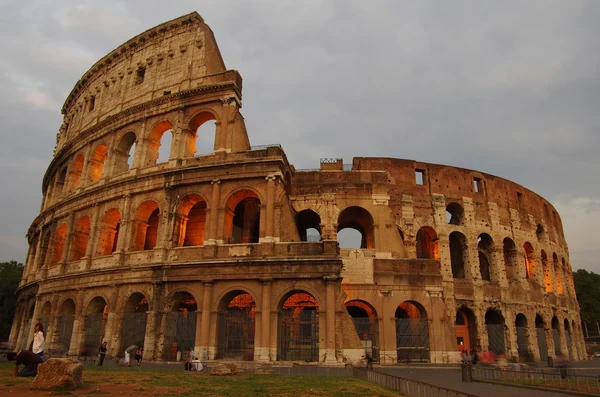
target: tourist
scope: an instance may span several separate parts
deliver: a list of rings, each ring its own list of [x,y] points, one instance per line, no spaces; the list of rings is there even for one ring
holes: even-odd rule
[[[130,360],[132,352],[133,353],[137,351],[138,346],[134,344],[134,345],[129,346],[125,351],[124,354],[124,365],[128,367],[132,366],[131,365]]]
[[[107,343],[105,340],[100,346],[98,350],[99,352],[99,361],[98,366],[102,366],[107,352]]]
[[[143,347],[140,346],[136,351],[135,356],[136,362],[137,360],[137,366],[139,367],[142,361],[143,355]]]
[[[35,377],[37,374],[37,369],[39,364],[42,363],[42,358],[38,355],[30,351],[26,350],[21,350],[17,353],[13,352],[8,353],[7,356],[8,361],[16,361],[14,369],[14,376],[19,377]],[[19,372],[19,368],[20,364],[24,364],[24,368]]]
[[[44,352],[44,348],[45,340],[43,330],[43,324],[38,322],[35,326],[35,332],[32,347],[32,352],[38,356],[43,358]]]

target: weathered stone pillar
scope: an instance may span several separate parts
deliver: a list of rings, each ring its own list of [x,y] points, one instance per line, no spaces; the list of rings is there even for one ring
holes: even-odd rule
[[[221,180],[211,180],[212,188],[212,195],[210,207],[210,213],[208,225],[208,230],[209,232],[206,240],[205,245],[210,244],[221,243],[223,242],[222,237],[218,238],[217,233],[219,210],[220,192],[220,188]]]
[[[114,331],[118,329],[117,321],[120,319],[119,314],[119,288],[114,285],[110,286],[112,292],[109,303],[108,301],[107,304],[109,308],[107,318],[103,340],[108,342],[107,359],[116,355],[120,342],[120,338],[116,332]]]
[[[157,337],[155,357],[159,360],[165,360],[164,353],[165,348],[164,347],[167,322],[167,311],[160,311],[157,315],[159,318],[159,324]]]
[[[67,227],[68,229],[65,238],[62,255],[61,259],[59,263],[60,267],[59,274],[63,274],[67,271],[66,264],[69,259],[70,251],[71,247],[71,243],[74,236],[74,213],[72,212],[68,215],[67,222]]]
[[[85,269],[88,270],[91,268],[92,258],[95,252],[97,236],[97,232],[100,228],[99,215],[100,207],[96,204],[94,204],[90,221],[90,231],[85,255],[83,259],[85,260]]]
[[[146,322],[146,327],[144,341],[144,357],[148,360],[155,360],[155,354],[156,332],[157,334],[156,325],[156,321],[157,313],[154,311],[147,311],[146,313],[147,317]]]
[[[85,327],[85,312],[83,307],[84,301],[84,291],[80,290],[77,293],[75,310],[73,326],[69,349],[69,355],[73,356],[77,356],[79,353]]]
[[[261,340],[260,349],[258,357],[258,361],[271,361],[269,353],[271,337],[271,302],[272,284],[272,280],[268,279],[264,279],[262,282],[263,287],[262,290],[262,299],[261,336]]]
[[[328,362],[336,361],[335,350],[335,290],[337,278],[336,276],[325,277],[326,283],[326,348],[325,361]]]
[[[274,175],[270,175],[265,178],[267,182],[266,209],[265,235],[264,240],[267,241],[274,241],[274,204],[275,198],[274,196],[276,176]]]
[[[117,243],[117,248],[114,254],[122,254],[126,251],[127,247],[127,243],[130,239],[128,240],[130,232],[131,226],[131,221],[129,220],[130,212],[131,201],[131,197],[128,193],[125,197],[122,216],[120,221],[120,225]]]
[[[209,359],[208,353],[209,347],[209,331],[212,297],[213,284],[212,281],[205,281],[204,284],[204,291],[202,304],[201,323],[201,330],[199,352],[199,357],[201,360],[205,360]]]
[[[507,352],[507,358],[514,357],[518,357],[517,332],[515,322],[515,316],[513,312],[505,309],[504,314],[505,318],[504,319],[505,331],[506,329],[505,335],[508,334],[508,345],[506,346]]]

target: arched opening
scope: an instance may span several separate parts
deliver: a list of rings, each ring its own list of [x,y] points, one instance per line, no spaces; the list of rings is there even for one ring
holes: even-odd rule
[[[468,255],[466,237],[462,233],[454,231],[450,234],[449,239],[449,245],[450,251],[452,272],[453,278],[459,278],[464,279],[466,276],[466,270],[468,263]]]
[[[190,123],[190,129],[191,133],[187,134],[186,139],[186,151],[185,156],[189,157],[206,154],[213,153],[215,149],[216,129],[215,116],[209,112],[202,112],[193,117]]]
[[[118,353],[121,354],[131,345],[143,346],[146,332],[147,312],[149,309],[149,304],[147,299],[142,293],[136,292],[131,295],[127,301],[123,309],[124,313],[121,328],[121,345]]]
[[[137,138],[135,132],[129,131],[122,136],[116,148],[113,155],[114,161],[114,174],[118,174],[126,172],[133,167],[133,161],[136,147]]]
[[[505,350],[505,322],[504,318],[500,312],[496,310],[488,310],[485,317],[485,321],[487,329],[489,349],[496,354],[504,354]]]
[[[171,361],[177,361],[180,359],[188,359],[190,351],[194,350],[195,345],[197,318],[197,303],[194,297],[190,293],[184,292],[176,292],[170,299],[166,319],[166,323],[163,348],[163,359]]]
[[[561,274],[563,278],[563,290],[566,294],[570,293],[569,288],[570,288],[569,281],[569,274],[567,270],[567,268],[564,257],[562,257],[561,260],[562,265],[561,268]]]
[[[66,193],[65,189],[65,185],[67,181],[67,167],[65,166],[59,171],[58,176],[55,187],[54,192],[55,201],[57,200]]]
[[[67,299],[61,306],[57,320],[57,329],[55,333],[55,341],[54,352],[58,355],[63,355],[68,354],[70,347],[73,329],[75,310],[75,302],[71,299]]]
[[[155,125],[146,140],[146,147],[145,166],[152,166],[158,163],[168,161],[170,157],[170,153],[172,137],[172,126],[170,122],[166,121],[162,121]]]
[[[116,251],[121,217],[119,210],[113,207],[112,209],[108,210],[104,216],[101,223],[99,235],[96,252],[97,256],[109,255]]]
[[[43,306],[39,314],[38,321],[42,323],[46,339],[45,341],[46,345],[45,349],[47,350],[50,346],[50,342],[48,338],[49,332],[49,320],[51,316],[52,312],[52,305],[48,300]]]
[[[366,210],[357,206],[345,208],[338,217],[338,226],[337,230],[338,234],[338,241],[342,248],[356,248],[367,249],[374,248],[374,223],[371,214]],[[346,229],[353,229],[361,235],[360,245],[359,246],[354,242],[339,241],[344,240],[348,238],[343,234],[339,233]]]
[[[521,313],[518,313],[515,320],[515,325],[517,333],[517,344],[518,354],[519,358],[527,361],[531,361],[532,355],[529,349],[529,336],[527,320],[525,315]]]
[[[69,261],[74,261],[79,260],[85,256],[89,240],[89,238],[91,223],[89,216],[84,216],[80,218],[75,226],[74,231],[72,235],[71,246],[71,251]]]
[[[428,259],[439,259],[439,244],[438,246],[439,239],[435,230],[428,226],[424,226],[419,229],[416,238],[416,254],[417,258]]]
[[[556,253],[553,253],[553,264],[555,279],[556,281],[557,291],[559,295],[563,295],[564,293],[564,273],[559,263],[558,258]]]
[[[293,291],[283,298],[279,308],[278,335],[278,360],[287,361],[293,360],[298,361],[302,360],[307,362],[318,361],[319,355],[319,309],[316,299],[311,295],[303,291]]]
[[[258,243],[260,234],[260,208],[261,204],[259,199],[256,194],[251,191],[243,190],[245,191],[239,191],[233,195],[228,199],[227,205],[225,225],[225,234],[231,244],[248,243]]]
[[[254,360],[255,333],[255,321],[256,305],[255,300],[252,295],[244,291],[237,290],[228,293],[221,301],[219,305],[218,317],[217,346],[216,358],[236,358],[250,361]]]
[[[539,242],[543,242],[546,236],[546,233],[544,228],[542,224],[537,224],[536,231],[536,235],[537,239]]]
[[[427,314],[423,306],[417,302],[411,301],[405,301],[398,306],[395,312],[396,340],[397,358],[397,362],[425,361],[429,361],[430,357],[429,350],[429,332]]]
[[[187,215],[188,219],[186,225],[184,241],[183,246],[199,246],[203,245],[205,237],[206,209],[207,209],[206,202],[202,201],[199,201],[191,207]]]
[[[485,233],[481,233],[478,238],[478,253],[480,273],[482,278],[482,280],[491,281],[490,265],[492,262],[492,256],[494,248],[492,237]]]
[[[104,174],[105,164],[107,156],[108,150],[108,146],[102,142],[101,144],[97,145],[92,154],[88,167],[88,177],[91,182],[97,182]]]
[[[536,267],[536,262],[533,247],[529,242],[525,242],[523,246],[524,252],[525,267],[526,273],[526,278],[535,278],[537,270]]]
[[[472,352],[477,351],[477,338],[476,323],[474,313],[469,308],[461,307],[456,313],[456,321],[455,319],[457,348],[461,354],[465,351]]]
[[[29,349],[28,343],[29,335],[32,324],[34,312],[34,304],[30,305],[29,309],[25,309],[22,316],[26,316],[27,322],[26,320],[25,326],[23,330],[23,335],[21,348],[19,349],[24,350]],[[46,327],[45,330],[47,330]]]
[[[75,158],[72,164],[71,168],[69,181],[68,186],[70,191],[74,190],[79,187],[85,159],[83,155],[79,153]]]
[[[152,250],[156,246],[158,231],[160,209],[155,201],[150,200],[142,203],[138,208],[136,213],[136,217],[133,223],[133,235],[132,250],[136,251],[145,250]]]
[[[300,241],[306,241],[311,242],[320,241],[321,237],[321,225],[320,227],[321,220],[319,215],[315,212],[309,209],[298,212],[295,216],[296,224],[300,238]]]
[[[355,327],[357,334],[360,339],[366,355],[375,362],[379,362],[379,345],[378,340],[379,334],[377,313],[371,305],[363,301],[358,300],[354,300],[346,303],[345,305],[348,313],[351,317]]]
[[[517,251],[516,246],[513,240],[507,237],[503,241],[503,252],[505,271],[507,280],[509,283],[515,279],[515,272],[517,260]]]
[[[554,315],[551,321],[552,331],[552,335],[554,344],[555,356],[559,356],[562,355],[562,350],[560,338],[559,322],[555,315]]]
[[[539,351],[540,361],[544,363],[547,362],[548,354],[548,349],[544,324],[543,318],[537,313],[535,320],[535,324],[538,343],[538,347]]]
[[[464,213],[463,207],[458,203],[452,202],[447,205],[446,210],[446,219],[448,224],[456,225],[460,225],[463,223]]]
[[[66,223],[62,223],[57,229],[55,234],[54,245],[53,258],[52,263],[55,264],[59,263],[62,259],[67,236],[67,232],[68,228]]]
[[[569,360],[573,360],[573,350],[571,334],[571,328],[568,320],[564,318],[564,332],[565,334],[566,352]]]
[[[545,288],[547,293],[551,293],[554,292],[553,272],[546,253],[544,250],[542,250],[540,255],[542,264]]]
[[[85,317],[83,327],[84,333],[81,351],[82,356],[94,356],[97,354],[98,348],[102,343],[104,338],[106,325],[108,317],[108,307],[106,302],[101,296],[96,296],[89,303],[85,311]]]

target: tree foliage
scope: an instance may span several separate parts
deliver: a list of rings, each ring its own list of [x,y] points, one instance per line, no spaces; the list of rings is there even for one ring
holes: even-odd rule
[[[600,322],[600,275],[583,269],[578,269],[573,275],[577,298],[580,306],[581,320],[587,324],[588,330],[590,335],[598,335],[597,322]]]
[[[15,292],[21,279],[23,271],[23,264],[13,261],[0,263],[0,341],[6,341],[9,337],[16,306]]]

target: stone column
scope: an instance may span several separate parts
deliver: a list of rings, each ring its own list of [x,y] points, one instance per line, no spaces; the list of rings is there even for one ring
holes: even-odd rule
[[[74,233],[73,234],[74,224],[74,213],[69,213],[67,220],[67,232],[65,237],[65,241],[63,247],[62,256],[59,262],[60,269],[59,270],[60,275],[66,273],[66,263],[68,262],[69,258],[71,243]]]
[[[77,292],[76,303],[72,333],[71,338],[71,342],[69,348],[69,355],[74,356],[78,356],[80,351],[81,344],[85,327],[85,312],[83,307],[84,301],[84,291],[80,290]]]
[[[121,216],[119,232],[117,243],[117,248],[114,254],[124,254],[128,247],[127,244],[130,231],[130,225],[131,221],[129,220],[130,212],[131,201],[131,197],[128,193],[125,197],[122,216]]]
[[[222,236],[218,239],[217,232],[218,221],[220,202],[220,188],[221,180],[211,180],[212,188],[212,195],[210,207],[210,214],[208,228],[208,237],[205,245],[209,244],[222,243],[223,241]]]
[[[325,361],[328,362],[336,361],[335,350],[335,289],[337,278],[336,276],[330,276],[325,278],[326,282],[326,350]]]
[[[103,340],[108,342],[107,358],[110,358],[116,355],[119,347],[120,338],[118,337],[115,338],[115,328],[119,328],[116,325],[118,318],[118,306],[119,290],[117,286],[113,285],[109,287],[112,290],[112,294],[110,300],[107,304],[109,307]]]
[[[165,349],[164,347],[167,322],[167,311],[161,311],[158,313],[159,321],[159,331],[157,337],[157,341],[156,345],[157,345],[155,356],[158,360],[164,360],[165,358],[163,354]]]
[[[96,204],[94,204],[90,221],[90,229],[86,251],[84,258],[85,262],[85,269],[88,270],[91,268],[92,258],[94,256],[96,245],[97,236],[97,232],[100,227],[99,220],[99,209],[100,207]]]
[[[199,359],[204,360],[209,359],[208,355],[209,343],[209,331],[212,297],[212,293],[213,285],[212,281],[205,281],[204,284],[204,291],[202,304],[201,323],[201,330],[199,352]]]
[[[268,279],[264,279],[262,282],[262,298],[261,337],[261,342],[258,361],[271,361],[269,352],[271,336],[270,337],[271,325],[271,302],[272,284],[272,280]]]
[[[264,240],[269,241],[274,241],[274,215],[275,187],[276,175],[270,175],[265,178],[267,182],[266,207],[265,235]]]

